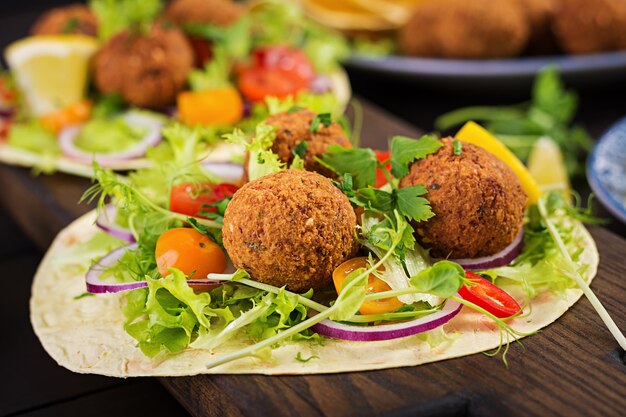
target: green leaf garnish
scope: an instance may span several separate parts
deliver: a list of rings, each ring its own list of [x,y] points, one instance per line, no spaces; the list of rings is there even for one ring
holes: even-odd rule
[[[303,358],[301,352],[298,352],[295,359],[300,362],[306,363],[313,359],[320,359],[319,356],[315,355],[311,355],[311,356],[307,358]]]
[[[295,156],[297,156],[301,158],[304,158],[308,148],[308,142],[304,141],[301,141],[293,148],[292,153]]]
[[[321,159],[317,159],[322,165],[332,170],[340,176],[349,173],[352,177],[353,184],[355,188],[364,188],[375,184],[376,178],[377,159],[374,153],[371,149],[363,148],[345,148],[338,145],[330,145]]]
[[[401,178],[407,175],[409,171],[408,167],[414,160],[421,159],[437,151],[442,145],[440,141],[430,136],[426,135],[417,140],[402,136],[396,136],[392,138],[391,145],[391,172],[394,177]]]
[[[462,142],[458,140],[455,139],[453,142],[453,151],[454,155],[459,156],[462,154]]]
[[[317,114],[312,120],[310,126],[310,131],[314,133],[318,132],[322,124],[327,127],[331,126],[332,121],[330,113],[320,113],[322,114]]]

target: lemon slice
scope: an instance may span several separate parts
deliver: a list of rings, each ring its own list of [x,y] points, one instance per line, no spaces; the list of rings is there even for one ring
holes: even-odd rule
[[[45,35],[25,38],[9,45],[5,51],[5,57],[14,76],[18,87],[24,98],[29,111],[34,116],[41,116],[77,102],[83,98],[87,82],[89,61],[98,48],[98,42],[93,38],[81,35]]]
[[[412,5],[397,4],[389,0],[300,0],[307,15],[322,24],[336,29],[349,31],[356,30],[378,31],[396,29],[407,21],[410,16]]]
[[[466,123],[456,135],[456,139],[481,147],[501,160],[511,168],[520,182],[521,186],[528,198],[528,204],[535,204],[542,193],[535,180],[524,165],[507,147],[488,131],[479,125],[471,121]]]
[[[569,179],[560,149],[556,143],[551,139],[547,137],[541,137],[534,145],[529,156],[528,163],[528,170],[539,186],[540,189],[545,192],[550,191],[568,191],[570,187]]]

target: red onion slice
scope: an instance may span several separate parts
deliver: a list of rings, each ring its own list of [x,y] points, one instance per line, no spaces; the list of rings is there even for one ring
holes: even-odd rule
[[[99,214],[96,223],[97,227],[109,234],[117,238],[133,244],[136,240],[130,230],[115,223],[115,221],[117,214],[117,207],[113,204],[107,204]]]
[[[369,326],[354,326],[336,322],[329,320],[324,320],[317,324],[312,326],[312,330],[324,336],[345,340],[358,341],[374,341],[387,340],[409,336],[424,332],[438,327],[444,324],[456,316],[461,309],[462,305],[454,300],[447,300],[442,310],[421,318],[405,322],[385,325]]]
[[[523,245],[524,229],[522,228],[512,243],[501,251],[493,255],[485,257],[477,258],[451,259],[451,261],[455,262],[462,266],[464,269],[471,270],[481,270],[494,268],[507,265],[520,255],[523,249]]]
[[[106,255],[90,268],[85,277],[87,291],[94,294],[107,293],[114,293],[148,287],[147,281],[138,281],[117,283],[115,282],[103,282],[100,277],[104,270],[116,264],[124,253],[129,250],[137,249],[137,244],[133,243],[116,249]],[[186,282],[190,285],[199,286],[220,285],[222,282],[212,281],[205,279],[193,279]]]
[[[200,163],[204,169],[210,173],[221,178],[225,182],[231,183],[235,183],[241,181],[243,177],[244,170],[242,165],[232,162],[225,162],[207,161]]]
[[[74,144],[82,128],[82,124],[68,127],[62,130],[58,137],[60,147],[65,156],[89,164],[94,160],[104,167],[109,167],[108,164],[130,159],[138,158],[144,156],[148,148],[156,146],[161,140],[161,136],[160,132],[163,122],[156,117],[136,112],[131,111],[122,116],[128,125],[147,129],[147,132],[141,140],[131,147],[118,152],[104,153],[95,153],[82,150]]]

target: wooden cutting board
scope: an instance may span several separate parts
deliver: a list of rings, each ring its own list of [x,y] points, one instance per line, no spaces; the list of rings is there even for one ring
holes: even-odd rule
[[[199,416],[498,416],[558,415],[577,416],[621,416],[626,414],[626,370],[624,355],[586,299],[582,299],[555,323],[523,342],[525,349],[513,344],[508,354],[509,369],[499,358],[491,358],[481,354],[419,366],[366,372],[303,376],[211,375],[159,379],[162,383],[192,415]],[[26,169],[0,165],[0,200],[32,240],[45,250],[60,229],[91,207],[76,203],[89,184],[88,180],[62,175],[32,177]],[[592,286],[622,330],[626,328],[626,241],[604,228],[592,227],[591,232],[597,243],[601,257],[599,272]],[[363,145],[385,149],[388,137],[397,134],[417,136],[418,130],[365,103],[363,109]]]

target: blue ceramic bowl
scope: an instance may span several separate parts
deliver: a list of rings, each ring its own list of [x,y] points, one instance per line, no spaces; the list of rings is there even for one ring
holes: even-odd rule
[[[601,137],[590,156],[587,165],[587,178],[591,188],[596,196],[611,213],[626,224],[626,116],[616,123],[606,132]]]

